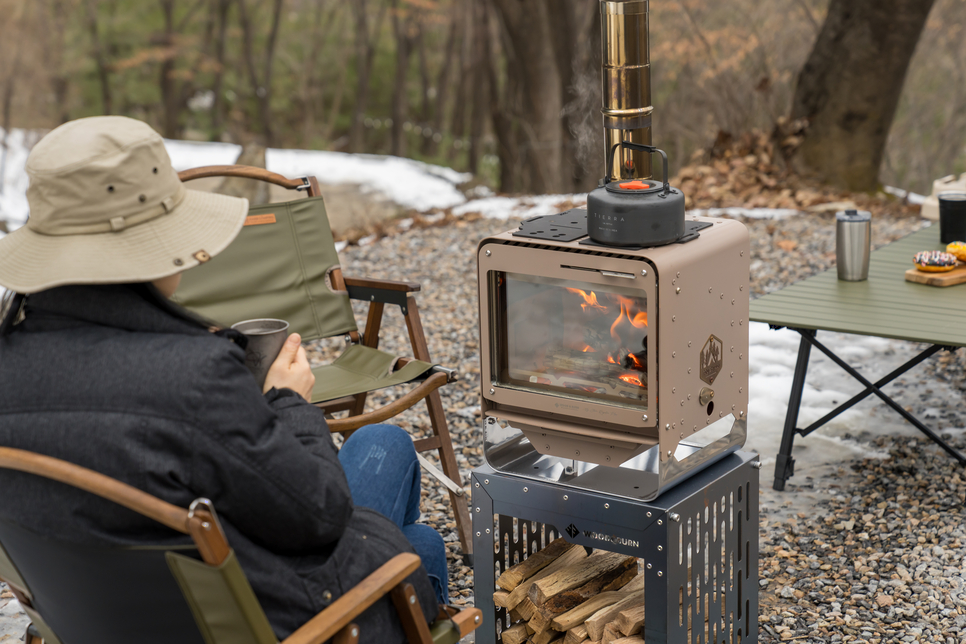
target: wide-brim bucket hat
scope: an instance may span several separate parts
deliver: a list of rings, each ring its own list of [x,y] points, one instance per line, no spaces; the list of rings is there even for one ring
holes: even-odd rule
[[[66,284],[100,284],[144,282],[166,277],[205,262],[228,246],[244,224],[248,211],[248,200],[191,190],[184,187],[172,166],[161,136],[145,123],[125,117],[107,116],[74,120],[53,130],[34,147],[27,160],[29,217],[25,225],[0,240],[0,285],[24,295]]]

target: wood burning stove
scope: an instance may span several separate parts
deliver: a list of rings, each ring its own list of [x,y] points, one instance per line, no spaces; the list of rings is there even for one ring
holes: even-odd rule
[[[489,464],[498,470],[646,500],[744,444],[748,395],[749,240],[745,227],[737,221],[686,217],[683,194],[669,185],[667,155],[651,145],[651,120],[647,0],[601,0],[606,176],[588,198],[588,208],[525,221],[519,229],[483,240],[478,248],[482,373],[482,408],[485,432],[484,452]],[[663,156],[663,182],[650,180],[652,152]]]
[[[496,469],[581,486],[647,500],[689,473],[740,447],[744,443],[747,400],[749,239],[745,227],[737,221],[690,218],[687,225],[702,228],[691,241],[651,248],[610,248],[587,244],[584,235],[570,241],[553,240],[554,227],[526,221],[523,228],[484,239],[478,248],[482,368],[481,375],[486,459]],[[565,213],[578,233],[582,212]],[[623,476],[607,476],[614,468],[621,468]],[[543,239],[531,236],[544,226]]]

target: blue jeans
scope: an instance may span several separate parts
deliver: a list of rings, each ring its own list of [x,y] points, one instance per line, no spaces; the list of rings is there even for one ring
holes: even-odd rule
[[[448,575],[445,546],[442,537],[430,526],[416,523],[420,515],[421,472],[412,441],[408,433],[396,426],[383,424],[366,426],[356,431],[345,443],[339,453],[339,459],[346,475],[354,503],[377,511],[396,523],[421,559],[441,603],[448,604]]]

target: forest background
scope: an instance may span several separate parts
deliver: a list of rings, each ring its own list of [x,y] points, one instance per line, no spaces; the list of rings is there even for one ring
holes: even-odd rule
[[[0,0],[0,127],[45,130],[76,117],[117,113],[145,120],[169,138],[406,156],[474,173],[480,183],[504,192],[587,191],[603,173],[600,104],[599,27],[592,22],[597,3],[589,0],[556,0],[587,15],[582,24],[538,24],[511,13],[509,0]],[[652,0],[650,7],[654,142],[670,153],[673,174],[697,153],[752,132],[769,137],[786,126],[797,79],[828,13],[829,0]],[[911,63],[878,177],[883,184],[928,193],[933,179],[966,170],[966,0],[935,0]],[[524,112],[535,105],[552,111],[560,123],[556,142],[534,134]],[[529,61],[529,75],[516,73],[523,57]],[[554,56],[573,64],[552,64]]]

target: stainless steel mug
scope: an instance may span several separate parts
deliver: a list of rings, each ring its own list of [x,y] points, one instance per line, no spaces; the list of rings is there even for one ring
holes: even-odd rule
[[[938,195],[940,232],[941,243],[946,244],[966,241],[966,192],[943,192]]]
[[[248,340],[246,351],[246,365],[253,374],[259,386],[263,386],[270,367],[277,357],[288,336],[289,323],[283,320],[273,319],[254,319],[235,323],[232,328],[244,334]]]
[[[862,281],[868,278],[870,255],[871,229],[871,213],[864,211],[848,210],[836,213],[836,255],[838,275],[838,280],[849,281]]]

